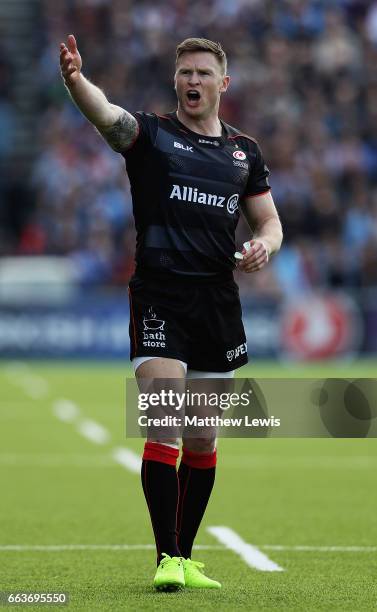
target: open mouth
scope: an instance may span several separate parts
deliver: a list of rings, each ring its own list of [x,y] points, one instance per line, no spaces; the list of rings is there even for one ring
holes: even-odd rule
[[[199,101],[201,96],[200,97],[200,93],[196,90],[188,90],[186,95],[189,101],[194,103]]]

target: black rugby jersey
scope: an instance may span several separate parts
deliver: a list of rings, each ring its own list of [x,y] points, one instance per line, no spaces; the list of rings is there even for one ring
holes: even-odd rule
[[[212,137],[199,134],[190,130],[177,119],[175,112],[162,116],[137,112],[135,116],[139,125],[139,134],[131,148],[123,152],[130,181],[137,237],[136,250],[136,275],[172,275],[214,278],[228,275],[235,267],[235,230],[240,214],[239,205],[244,197],[263,193],[269,190],[268,178],[269,172],[257,143],[236,129],[222,122],[222,137]]]

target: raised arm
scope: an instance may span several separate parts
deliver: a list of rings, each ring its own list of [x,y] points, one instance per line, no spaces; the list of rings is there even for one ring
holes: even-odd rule
[[[61,42],[60,49],[60,64],[62,77],[71,97],[82,113],[96,128],[114,150],[120,152],[127,149],[137,137],[138,131],[138,124],[135,118],[124,109],[109,102],[103,92],[84,77],[81,71],[82,67],[82,61],[74,35],[68,35],[67,44]]]

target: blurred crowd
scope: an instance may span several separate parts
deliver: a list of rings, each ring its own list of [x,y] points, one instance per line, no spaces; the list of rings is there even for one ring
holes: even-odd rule
[[[62,84],[58,64],[59,43],[71,32],[75,33],[83,60],[83,73],[104,90],[110,100],[132,112],[138,110],[165,112],[175,109],[175,96],[172,83],[176,44],[188,36],[200,36],[220,41],[227,53],[231,87],[222,99],[221,117],[257,139],[270,168],[272,190],[283,224],[286,239],[279,255],[267,269],[255,275],[239,277],[243,291],[249,287],[274,294],[308,290],[313,287],[367,287],[377,285],[377,2],[358,0],[76,0],[56,1],[42,0],[42,23],[37,35],[39,52],[35,70],[39,94],[36,118],[40,151],[32,164],[23,219],[12,236],[9,232],[1,250],[21,254],[63,254],[75,260],[78,277],[84,285],[96,283],[125,284],[133,271],[134,230],[129,186],[122,157],[112,152],[72,104]],[[11,138],[3,124],[9,125],[11,111],[6,96],[8,73],[5,59],[0,60],[0,128],[4,137]],[[240,226],[238,238],[240,243],[249,236],[245,225]]]

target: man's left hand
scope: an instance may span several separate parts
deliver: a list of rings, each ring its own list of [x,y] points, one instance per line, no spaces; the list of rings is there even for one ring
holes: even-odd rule
[[[260,239],[253,239],[253,240],[246,242],[242,251],[243,259],[239,262],[238,267],[241,270],[247,273],[251,273],[259,270],[267,264],[269,259],[270,251],[268,247],[264,241]]]

